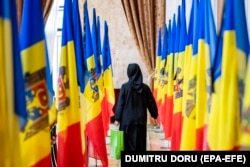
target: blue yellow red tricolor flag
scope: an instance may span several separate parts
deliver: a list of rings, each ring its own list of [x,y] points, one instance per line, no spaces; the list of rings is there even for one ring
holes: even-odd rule
[[[78,85],[80,89],[80,113],[81,117],[80,121],[81,127],[81,137],[82,145],[81,143],[82,148],[83,160],[83,166],[87,166],[88,164],[87,150],[86,131],[86,113],[84,109],[83,102],[83,95],[85,84],[84,77],[84,73],[86,69],[86,67],[84,63],[84,58],[83,43],[82,28],[80,18],[79,9],[78,0],[73,0],[73,38],[74,42],[75,56],[77,73],[77,77]]]
[[[86,128],[86,132],[88,139],[88,143],[91,142],[91,146],[93,146],[94,151],[97,155],[98,156],[94,158],[99,158],[101,161],[103,166],[106,167],[108,166],[108,162],[106,146],[105,137],[103,127],[103,123],[101,109],[101,105],[99,95],[98,80],[96,72],[95,63],[93,52],[92,43],[92,39],[90,29],[88,13],[87,1],[85,1],[84,6],[84,25],[85,23],[84,30],[84,59],[87,66],[87,72],[86,70],[87,77],[86,84],[84,90],[84,102],[87,114]]]
[[[56,96],[56,105],[58,112],[57,122],[58,132],[58,142],[57,163],[59,167],[64,166],[83,166],[83,158],[81,138],[81,123],[80,125],[81,118],[79,106],[79,91],[77,82],[77,78],[75,56],[74,41],[73,32],[72,9],[72,0],[65,0],[64,5],[64,10],[62,32],[61,55],[60,54],[59,67],[58,88]]]
[[[104,127],[106,124],[106,129],[104,129],[107,134],[107,130],[108,132],[111,117],[114,115],[113,110],[112,110],[114,106],[115,102],[115,98],[114,87],[113,78],[112,61],[110,47],[108,30],[108,26],[106,20],[104,23],[104,34],[102,52],[102,64],[103,72],[103,85],[104,97],[102,101],[102,105],[103,115],[105,122]]]
[[[180,15],[180,19],[179,23],[180,29],[180,36],[178,50],[178,54],[177,66],[175,74],[174,91],[174,108],[172,126],[171,150],[180,150],[181,137],[182,127],[182,118],[183,120],[182,114],[182,110],[183,92],[183,88],[184,70],[185,72],[184,66],[185,54],[186,40],[187,32],[186,28],[185,7],[185,1],[183,0],[182,1],[180,12],[177,14]]]
[[[199,11],[199,21],[198,40],[199,38],[198,44],[197,67],[197,77],[196,96],[197,94],[196,103],[196,150],[201,150],[205,149],[206,137],[206,132],[205,128],[206,122],[206,117],[209,112],[209,100],[211,93],[211,59],[214,58],[216,41],[216,33],[210,1],[205,0],[201,0],[199,6],[200,4]]]
[[[222,150],[238,150],[240,145],[240,126],[242,107],[242,103],[244,92],[244,86],[246,70],[249,43],[248,38],[245,11],[244,5],[244,1],[228,0],[225,3],[225,10],[223,24],[222,26],[223,30],[223,44],[222,55],[220,92],[219,95],[219,115],[218,122],[219,120],[218,131],[218,145],[217,149]]]
[[[84,90],[85,83],[84,80],[84,60],[84,56],[82,36],[82,28],[80,18],[79,9],[78,0],[73,0],[73,24],[74,30],[73,28],[74,34],[74,43],[76,59],[77,77],[78,84],[80,88],[80,91],[83,92]]]
[[[162,44],[162,35],[161,28],[159,28],[158,33],[158,37],[157,35],[158,40],[157,45],[157,49],[155,64],[154,82],[154,87],[153,94],[157,104],[158,108],[158,112],[159,114],[158,118],[161,122],[161,110],[159,110],[159,100],[157,100],[158,93],[159,89],[160,77],[160,68],[161,60]]]
[[[201,150],[203,149],[203,145],[204,125],[205,115],[207,111],[206,84],[206,60],[205,53],[208,46],[207,45],[204,39],[205,39],[205,19],[205,2],[204,0],[200,0],[199,7],[199,18],[198,22],[199,26],[198,31],[196,31],[198,34],[198,46],[196,55],[197,59],[196,66],[197,70],[195,78],[196,78],[196,107],[196,113],[195,117],[196,125],[196,150]]]
[[[209,111],[208,119],[207,134],[207,144],[206,149],[209,150],[217,150],[218,146],[218,138],[219,110],[219,94],[221,78],[222,49],[223,39],[223,28],[221,28],[217,40],[215,57],[213,63],[211,60],[211,80],[212,84],[211,104]]]
[[[104,100],[104,83],[102,75],[101,58],[101,47],[100,31],[97,26],[97,24],[98,20],[97,20],[95,8],[93,8],[92,21],[92,35],[91,33],[92,41],[93,53],[95,65],[95,69],[97,81],[97,84],[99,93],[99,97],[101,105],[104,103],[102,103]],[[107,135],[109,124],[109,118],[106,117],[106,111],[104,106],[102,106],[101,109],[101,111],[103,123],[104,132],[105,136]]]
[[[235,12],[234,20],[236,39],[236,53],[238,60],[238,82],[239,100],[240,100],[239,104],[241,129],[240,132],[240,146],[242,146],[249,149],[250,147],[250,119],[250,115],[249,100],[250,102],[249,93],[249,62],[249,42],[247,25],[245,9],[245,5],[244,1],[238,2],[239,1],[234,1],[234,14]]]
[[[174,49],[173,53],[174,51],[173,56],[174,54],[173,58],[174,56],[173,61],[173,77],[174,75],[173,80],[177,79],[175,77],[175,76],[177,68],[179,53],[179,46],[180,34],[180,30],[181,14],[181,7],[179,4],[178,6],[176,22],[176,29],[174,41]]]
[[[25,96],[25,87],[22,70],[21,60],[19,46],[19,42],[17,21],[16,10],[16,2],[13,0],[4,0],[0,2],[0,73],[1,77],[0,88],[0,134],[0,166],[22,167],[20,148],[19,139],[19,129],[24,129],[26,124],[27,115],[26,111]]]
[[[163,105],[166,113],[165,112],[165,117],[164,119],[166,120],[165,125],[165,131],[164,129],[165,134],[165,138],[170,139],[171,135],[172,125],[173,105],[173,90],[174,86],[173,82],[174,78],[174,54],[175,48],[176,24],[176,17],[174,13],[172,25],[171,33],[169,37],[168,54],[166,60],[167,58],[167,62],[165,67],[167,82],[167,86],[166,90],[167,90],[164,97],[164,101]]]
[[[23,163],[24,166],[51,166],[50,156],[50,152],[51,148],[49,119],[48,115],[50,107],[49,104],[48,87],[46,79],[46,56],[47,52],[44,31],[44,23],[43,19],[41,2],[39,1],[26,0],[24,2],[23,11],[20,34],[20,44],[21,56],[23,67],[23,74],[25,82],[25,86],[26,108],[28,116],[28,120],[27,125],[24,130],[20,132],[21,147],[21,151]]]
[[[250,60],[248,55],[247,74],[246,72],[245,85],[244,95],[243,104],[242,118],[241,125],[241,142],[240,144],[242,149],[245,150],[249,150],[250,148],[250,92]]]
[[[184,67],[185,67],[183,79],[183,94],[182,111],[183,111],[182,114],[183,118],[184,118],[188,118],[184,116],[187,116],[185,110],[186,112],[186,100],[188,85],[188,76],[191,62],[192,56],[192,46],[193,40],[194,22],[194,0],[192,3],[192,7],[191,9],[189,23],[187,31],[186,41],[184,41],[186,44],[185,48],[185,52]],[[187,119],[185,119],[185,122],[187,122]],[[183,120],[184,123],[184,119]]]
[[[199,128],[199,134],[203,132],[203,144],[202,149],[205,150],[209,150],[207,134],[207,129],[209,121],[209,114],[211,110],[211,106],[212,86],[212,64],[214,64],[216,51],[217,39],[216,29],[214,19],[213,13],[210,0],[205,0],[205,6],[204,13],[205,11],[204,20],[204,27],[205,25],[204,32],[204,43],[201,43],[204,48],[204,58],[206,59],[200,59],[206,62],[202,62],[205,67],[205,69],[202,68],[203,72],[205,76],[206,90],[206,100],[202,99],[207,102],[203,104],[207,104],[206,105],[204,109],[205,113],[204,120],[204,127],[202,131],[203,123],[201,122],[200,121]],[[204,80],[202,83],[204,84]]]
[[[190,17],[189,27],[188,31],[187,44],[186,49],[188,49],[187,51],[185,63],[189,68],[185,68],[185,69],[189,69],[186,76],[184,77],[186,77],[184,85],[184,89],[186,92],[184,97],[184,101],[183,116],[184,116],[182,133],[181,142],[181,150],[195,150],[196,145],[195,136],[195,117],[196,109],[195,105],[196,101],[196,82],[197,62],[198,40],[198,15],[198,8],[199,4],[198,0],[193,0],[192,5]],[[188,66],[187,64],[188,61]]]
[[[165,67],[167,60],[166,60],[168,49],[167,50],[168,44],[168,40],[170,29],[168,30],[166,25],[164,25],[164,29],[163,34],[164,32],[163,38],[162,49],[163,50],[157,51],[162,52],[157,54],[161,54],[160,64],[159,71],[158,91],[157,95],[156,100],[157,105],[159,114],[159,120],[162,125],[164,133],[165,133],[166,128],[165,127],[165,122],[166,122],[164,118],[165,118],[165,113],[166,113],[164,108],[163,107],[164,101],[164,97],[167,92],[167,81]],[[171,26],[171,22],[169,26],[170,28]]]
[[[92,35],[91,33],[92,41],[91,39],[92,43],[93,50],[94,56],[94,60],[95,64],[96,72],[99,78],[99,76],[100,76],[102,72],[101,65],[101,53],[102,55],[101,48],[100,35],[100,31],[97,26],[98,21],[96,15],[96,11],[94,7],[92,11],[93,12],[92,17]]]
[[[166,139],[170,136],[167,136],[168,132],[169,132],[167,118],[166,120],[167,115],[166,108],[166,102],[168,86],[168,70],[167,57],[170,52],[171,40],[172,35],[171,20],[169,20],[168,30],[166,26],[165,25],[164,31],[163,46],[162,50],[162,54],[160,74],[160,83],[158,96],[161,102],[160,105],[159,109],[161,113],[162,117],[160,121],[162,122],[163,129],[164,133],[164,138]]]

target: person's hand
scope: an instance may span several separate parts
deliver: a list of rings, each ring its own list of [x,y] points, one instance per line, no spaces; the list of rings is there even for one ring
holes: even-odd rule
[[[154,126],[157,126],[158,124],[158,119],[154,119],[154,117],[152,122]]]
[[[119,126],[120,122],[119,124],[119,121],[115,121],[114,124],[117,126]]]

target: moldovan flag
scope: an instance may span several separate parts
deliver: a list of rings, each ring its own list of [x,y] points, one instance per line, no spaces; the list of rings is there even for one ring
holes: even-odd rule
[[[240,145],[244,148],[245,147],[249,149],[250,147],[250,115],[250,100],[249,96],[250,92],[249,89],[250,85],[249,78],[250,74],[249,61],[249,43],[247,25],[244,2],[240,2],[234,1],[234,7],[235,17],[234,15],[235,23],[236,38],[237,48],[237,53],[236,51],[239,60],[238,63],[238,90],[240,90],[239,96],[240,102],[241,129],[240,133],[241,141]],[[244,89],[241,88],[244,87]]]
[[[19,47],[18,29],[17,25],[16,6],[16,1],[12,0],[4,0],[0,2],[0,74],[1,78],[0,87],[0,137],[0,166],[9,167],[22,167],[21,160],[19,133],[19,129],[24,129],[26,122],[27,117],[25,99],[25,86],[23,77],[22,72],[22,68]]]
[[[183,85],[183,91],[182,114],[183,118],[185,118],[186,112],[185,113],[186,107],[186,98],[188,86],[188,76],[191,62],[192,56],[192,45],[193,41],[194,21],[194,12],[193,5],[194,7],[194,2],[193,0],[193,4],[190,15],[189,24],[188,30],[185,42],[185,51],[184,64],[184,68]],[[184,119],[183,120],[184,122]]]
[[[92,35],[91,33],[92,40],[92,44],[94,59],[96,76],[97,80],[98,91],[99,93],[100,104],[102,105],[104,100],[104,90],[102,73],[101,62],[101,46],[100,34],[100,30],[97,29],[101,27],[97,27],[97,21],[95,8],[93,8],[92,21]],[[101,113],[102,115],[104,132],[105,136],[107,135],[109,124],[108,120],[110,120],[105,116],[107,116],[106,111],[104,106],[101,106]],[[90,154],[90,151],[89,152]]]
[[[111,117],[114,115],[113,111],[114,103],[115,105],[115,100],[114,85],[113,80],[112,61],[110,47],[108,31],[108,26],[106,20],[104,23],[104,35],[102,53],[102,58],[103,66],[102,64],[103,70],[103,84],[104,90],[103,88],[104,93],[104,97],[102,101],[102,108],[103,116],[105,121],[106,129],[104,129],[106,133],[109,129],[110,121]]]
[[[183,110],[184,114],[183,112],[184,117],[181,141],[181,150],[195,150],[196,147],[195,130],[196,102],[196,84],[197,68],[197,64],[198,42],[198,32],[197,34],[198,28],[198,7],[199,3],[198,0],[193,0],[191,12],[190,17],[189,31],[187,39],[187,49],[191,49],[192,50],[188,50],[186,56],[188,60],[190,58],[188,66],[189,66],[189,71],[185,74],[187,74],[186,84],[187,84],[186,89],[185,101],[184,102],[185,107]],[[190,32],[192,28],[193,32]],[[184,84],[184,88],[185,90],[185,86]],[[188,71],[188,68],[184,68],[187,69]]]
[[[181,7],[182,6],[178,5],[178,11],[176,23],[176,27],[174,42],[174,58],[173,62],[174,60],[173,69],[174,67],[173,76],[174,76],[173,79],[174,81],[176,76],[175,76],[177,68],[179,53],[179,46],[180,34],[180,30],[181,14]]]
[[[246,76],[245,85],[243,104],[242,120],[241,123],[241,145],[242,149],[249,149],[250,147],[250,92],[250,60],[248,57],[248,63]]]
[[[181,135],[182,127],[182,118],[183,120],[182,114],[182,110],[183,90],[183,86],[184,68],[185,52],[186,40],[187,32],[186,27],[185,8],[185,1],[183,0],[182,1],[181,11],[177,14],[181,17],[179,24],[180,28],[180,35],[178,53],[178,58],[177,67],[175,75],[174,95],[174,108],[172,124],[172,131],[171,146],[171,150],[180,150]]]
[[[81,135],[83,159],[83,166],[88,166],[87,148],[86,135],[86,111],[84,110],[83,99],[83,93],[85,85],[84,76],[85,67],[84,62],[83,40],[81,23],[80,18],[78,2],[78,0],[73,0],[73,25],[74,43],[76,63],[77,75],[78,86],[80,87],[80,111],[81,117],[80,121],[81,127]]]
[[[197,64],[196,85],[196,114],[195,118],[196,122],[196,150],[202,150],[203,148],[203,141],[205,117],[205,115],[207,112],[207,105],[206,82],[206,57],[205,52],[208,52],[208,47],[209,47],[205,40],[205,11],[205,0],[200,0],[199,7],[199,20],[198,25],[199,23],[199,28],[197,32],[198,34],[198,41],[197,60]]]
[[[75,55],[73,35],[72,9],[72,0],[65,0],[64,5],[63,25],[62,30],[62,35],[61,54],[59,62],[59,67],[58,88],[56,96],[56,105],[58,112],[57,124],[58,130],[58,146],[57,163],[59,167],[67,166],[75,166],[73,167],[83,166],[83,159],[81,139],[81,127],[80,123],[81,117],[79,107],[79,92],[77,82]]]
[[[167,58],[167,63],[165,67],[166,71],[167,83],[167,92],[165,93],[163,107],[166,111],[164,119],[166,120],[165,125],[165,137],[166,139],[171,137],[172,122],[173,108],[173,87],[174,87],[173,83],[174,75],[173,76],[174,70],[174,49],[175,45],[174,44],[175,40],[176,28],[175,14],[174,13],[172,28],[170,36],[171,36],[169,42],[169,48],[168,46],[169,51],[166,60]]]
[[[244,78],[246,73],[246,69],[248,49],[249,44],[248,39],[245,14],[244,1],[226,0],[223,27],[223,42],[222,59],[221,82],[220,92],[219,96],[220,104],[219,113],[218,150],[238,150],[240,145],[240,115],[242,107],[242,97],[244,93]]]
[[[44,23],[43,19],[41,1],[26,0],[24,3],[22,20],[21,25],[20,40],[20,44],[21,56],[23,67],[23,74],[25,82],[26,108],[28,116],[28,120],[27,125],[24,130],[20,132],[21,142],[21,151],[23,163],[24,166],[51,166],[51,161],[50,157],[51,149],[50,133],[49,118],[48,116],[50,107],[49,105],[48,86],[46,82],[46,54],[47,54],[44,30]]]
[[[87,66],[87,79],[84,91],[84,98],[85,102],[84,102],[87,114],[86,129],[86,133],[88,138],[88,142],[91,142],[90,146],[93,146],[94,151],[102,162],[102,166],[106,167],[108,166],[108,162],[106,146],[103,124],[101,109],[101,105],[100,101],[98,83],[98,78],[96,72],[95,62],[93,52],[91,35],[89,21],[87,3],[87,1],[85,1],[84,6],[84,22],[85,26],[84,33],[84,45],[85,49],[84,56],[85,62]]]
[[[202,72],[205,76],[206,84],[206,100],[205,104],[199,103],[197,107],[201,109],[202,112],[202,105],[205,112],[206,113],[199,113],[201,114],[205,114],[204,126],[203,123],[201,119],[198,125],[197,132],[199,136],[203,136],[203,144],[202,148],[203,150],[207,150],[209,149],[207,141],[207,129],[209,117],[209,114],[211,110],[211,106],[212,86],[212,64],[214,64],[215,59],[216,49],[217,37],[215,24],[210,0],[205,0],[205,6],[204,13],[205,11],[204,26],[204,40],[201,40],[201,47],[204,47],[204,56],[202,57],[203,52],[198,59],[203,61],[197,61],[202,65],[206,64],[205,65],[204,67],[198,65],[198,68],[200,68]],[[204,84],[204,80],[203,75],[200,79],[202,78],[201,83]],[[199,138],[199,146],[201,149],[201,144],[200,142],[201,138]],[[202,89],[203,92],[204,90],[204,86],[200,85]],[[203,135],[201,134],[202,132],[203,130]],[[204,98],[203,101],[205,101]]]
[[[158,116],[160,121],[161,119],[161,111],[159,107],[160,107],[159,103],[162,103],[157,99],[158,95],[159,90],[160,91],[159,87],[160,87],[159,85],[160,81],[160,69],[161,59],[162,45],[161,28],[159,28],[158,33],[158,38],[157,49],[156,58],[154,78],[154,87],[153,94],[157,104],[158,108],[159,116]]]
[[[84,57],[83,44],[82,37],[83,39],[82,32],[82,28],[80,18],[79,9],[78,0],[73,0],[73,25],[74,43],[76,59],[77,77],[78,84],[80,88],[80,91],[83,92],[84,90],[85,83],[84,80]]]
[[[169,22],[168,29],[168,31],[165,25],[164,34],[164,36],[162,54],[161,66],[160,81],[160,86],[161,86],[159,90],[160,90],[158,94],[161,98],[160,111],[162,114],[162,120],[161,120],[163,127],[164,134],[164,138],[167,139],[170,137],[170,132],[168,119],[167,118],[166,103],[168,87],[168,62],[167,57],[170,53],[171,42],[172,38],[171,19]],[[167,34],[165,34],[166,31]]]
[[[212,88],[211,101],[210,112],[208,116],[207,136],[207,148],[205,149],[212,150],[218,150],[218,129],[219,121],[219,98],[221,78],[222,49],[223,39],[223,28],[221,28],[220,31],[219,35],[217,39],[216,50],[214,61],[213,64],[211,60],[211,65],[212,71],[211,69],[212,77]]]
[[[167,28],[165,24],[164,29],[163,44],[162,49],[161,51],[157,50],[160,52],[161,52],[161,59],[159,72],[159,76],[158,83],[159,81],[157,94],[156,101],[157,105],[159,114],[159,120],[163,127],[164,133],[165,133],[165,113],[166,113],[164,108],[163,107],[164,101],[164,97],[167,92],[167,80],[165,68],[167,60],[166,61],[167,53],[168,39],[168,35],[171,30],[169,31],[168,32]],[[160,54],[159,52],[158,54]],[[169,26],[170,28],[170,25]]]
[[[96,12],[95,8],[93,8],[92,21],[92,35],[91,33],[92,40],[92,44],[94,56],[95,67],[97,75],[98,75],[100,81],[101,80],[102,81],[102,76],[101,78],[102,71],[101,64],[102,66],[101,53],[102,55],[101,48],[101,42],[100,31],[100,27],[99,16],[97,20],[96,13]],[[101,86],[102,88],[104,82],[99,82],[99,87]]]

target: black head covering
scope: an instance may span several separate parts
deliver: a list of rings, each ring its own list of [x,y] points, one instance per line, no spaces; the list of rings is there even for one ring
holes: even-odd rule
[[[127,74],[129,79],[129,83],[133,89],[134,90],[139,93],[143,92],[142,91],[142,86],[143,78],[141,70],[138,64],[134,63],[130,64],[129,63],[127,70]]]

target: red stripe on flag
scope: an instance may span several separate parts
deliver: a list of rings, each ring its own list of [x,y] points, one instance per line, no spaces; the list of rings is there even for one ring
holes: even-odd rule
[[[48,156],[39,161],[34,165],[31,166],[33,167],[47,167],[51,166],[51,158],[49,154]]]
[[[86,131],[89,141],[90,139],[94,148],[93,149],[96,152],[92,153],[90,151],[91,149],[88,147],[90,149],[88,152],[91,155],[95,155],[97,154],[101,161],[103,166],[106,167],[108,166],[107,152],[105,138],[103,129],[100,127],[103,127],[102,114],[100,114],[86,124]]]
[[[204,131],[204,126],[203,126],[199,128],[196,128],[196,150],[203,150],[203,145]]]
[[[106,102],[107,98],[108,97],[104,96],[102,101],[101,102],[101,110],[103,123],[104,135],[107,136],[107,133],[109,128],[108,125],[109,127],[109,122],[108,117],[109,117],[106,108],[107,110],[107,100]]]
[[[58,151],[58,155],[57,162],[59,167],[66,167],[70,166],[79,167],[77,166],[82,167],[83,162],[82,161],[83,157],[82,156],[82,149],[79,145],[80,142],[81,144],[81,136],[79,132],[81,131],[80,127],[80,123],[76,123],[67,127],[67,130],[58,133],[58,149],[59,147],[61,151]]]
[[[163,129],[164,129],[165,139],[169,139],[171,136],[172,124],[173,108],[173,96],[170,96],[166,97],[165,95],[165,103],[163,105],[166,109],[165,113],[165,117],[162,119],[166,120],[163,122],[165,122],[163,126],[164,126]]]
[[[163,126],[164,119],[162,118],[164,118],[164,114],[162,106],[162,102],[163,101],[160,100],[156,101],[156,102],[158,110],[158,119]]]
[[[183,121],[182,112],[178,112],[174,114],[173,115],[173,120],[175,121],[172,121],[172,129],[171,146],[171,150],[180,150],[181,139],[182,129],[182,123]]]
[[[111,117],[114,116],[113,107],[114,105],[108,101],[108,100],[107,96],[104,96],[102,102],[101,101],[102,113],[103,125],[105,136],[107,136],[107,133],[109,129],[110,121]]]
[[[87,167],[88,163],[88,156],[86,152],[87,151],[84,151],[83,156],[83,160],[82,165],[83,163],[82,167]]]

